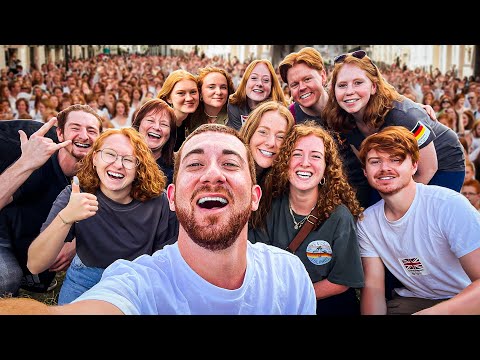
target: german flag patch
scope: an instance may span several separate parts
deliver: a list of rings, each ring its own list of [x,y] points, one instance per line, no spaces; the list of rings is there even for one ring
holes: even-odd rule
[[[425,143],[429,137],[430,133],[431,132],[429,128],[422,123],[419,120],[413,130],[411,130],[417,141],[419,147]]]

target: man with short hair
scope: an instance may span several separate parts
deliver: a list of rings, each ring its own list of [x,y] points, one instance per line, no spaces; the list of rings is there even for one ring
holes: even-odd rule
[[[7,294],[16,295],[20,287],[37,292],[45,292],[55,276],[55,272],[66,269],[75,254],[75,243],[66,243],[50,270],[37,275],[31,275],[26,266],[28,246],[39,235],[41,226],[46,219],[57,196],[70,183],[70,179],[78,170],[79,162],[86,154],[102,130],[102,119],[87,105],[73,105],[63,111],[36,130],[33,122],[21,120],[0,122],[1,143],[12,143],[12,138],[17,130],[20,135],[21,156],[0,175],[0,296]],[[44,136],[58,122],[56,133],[59,143],[55,142],[51,137]],[[2,152],[2,157],[10,161],[9,155]],[[26,132],[32,134],[28,140]],[[0,163],[4,166],[3,159]]]
[[[51,307],[32,300],[10,299],[0,300],[0,313],[93,314],[186,314],[198,315],[221,314],[236,315],[259,314],[316,314],[316,299],[313,285],[303,264],[297,256],[279,248],[261,243],[253,244],[247,240],[248,222],[251,212],[257,210],[261,195],[260,186],[256,184],[254,160],[248,146],[233,128],[217,124],[204,124],[191,133],[182,144],[175,158],[173,184],[168,185],[167,194],[171,210],[176,211],[180,225],[177,243],[167,246],[151,255],[143,255],[132,261],[117,260],[104,271],[101,281],[70,304]]]
[[[366,176],[371,186],[380,193],[382,200],[365,210],[363,219],[357,223],[357,231],[366,285],[361,291],[361,314],[419,314],[452,313],[461,314],[480,313],[480,297],[464,308],[465,289],[474,281],[477,287],[480,277],[480,215],[461,194],[445,187],[417,183],[412,179],[418,167],[419,149],[415,136],[403,126],[389,126],[363,140],[359,156]],[[384,279],[384,266],[404,285],[394,289],[393,298],[387,302],[385,298]],[[471,286],[466,292],[470,294]]]

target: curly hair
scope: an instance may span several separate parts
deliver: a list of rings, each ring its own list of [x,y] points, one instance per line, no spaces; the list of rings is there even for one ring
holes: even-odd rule
[[[95,142],[88,153],[80,163],[80,168],[77,174],[83,191],[94,194],[100,188],[100,179],[93,164],[93,159],[96,154],[101,148],[108,137],[117,134],[123,135],[129,139],[134,151],[134,155],[139,161],[139,165],[134,169],[136,170],[135,177],[130,194],[133,198],[142,202],[158,196],[162,193],[165,188],[167,180],[165,175],[159,168],[155,160],[142,135],[132,128],[122,128],[120,129],[108,129],[103,132]]]
[[[241,106],[247,103],[246,87],[248,79],[249,79],[256,65],[262,63],[266,65],[269,70],[272,82],[271,93],[268,99],[280,102],[286,106],[288,105],[287,101],[286,101],[282,87],[279,81],[274,68],[272,64],[269,60],[265,59],[256,59],[249,64],[246,69],[235,92],[229,96],[229,104]]]
[[[393,107],[393,101],[402,101],[404,98],[394,87],[386,81],[373,61],[366,55],[361,59],[355,57],[351,55],[347,55],[343,62],[336,63],[332,72],[330,85],[328,91],[328,98],[327,103],[323,112],[323,116],[327,121],[329,126],[333,129],[340,132],[347,132],[353,129],[355,125],[355,121],[352,115],[342,109],[336,100],[335,94],[335,90],[338,74],[345,64],[352,64],[365,71],[366,75],[376,87],[376,93],[371,96],[366,106],[363,121],[376,129],[380,128],[384,124],[386,115]]]
[[[278,197],[289,191],[289,166],[293,151],[298,140],[303,137],[313,135],[323,140],[325,148],[325,169],[324,173],[325,183],[322,185],[318,184],[318,192],[317,205],[319,209],[319,221],[321,222],[326,220],[340,204],[344,204],[350,211],[356,220],[363,218],[363,209],[357,199],[355,192],[349,183],[343,169],[343,164],[340,157],[335,140],[329,132],[312,120],[309,120],[303,123],[295,125],[285,139],[282,145],[278,156],[274,161],[272,168],[265,181],[265,186],[259,208],[251,217],[251,225],[256,228],[260,228],[265,226],[265,220],[266,216],[270,210],[273,198]]]

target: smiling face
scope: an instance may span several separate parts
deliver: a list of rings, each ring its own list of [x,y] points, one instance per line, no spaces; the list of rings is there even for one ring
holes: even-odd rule
[[[169,104],[170,102],[177,113],[178,112],[185,114],[193,113],[199,105],[199,94],[196,82],[195,81],[186,79],[178,81],[173,88],[168,100]]]
[[[63,133],[60,128],[57,128],[57,135],[61,143],[62,142],[68,140],[72,140],[73,143],[64,148],[67,151],[74,157],[79,160],[83,159],[96,139],[97,139],[100,134],[99,123],[98,119],[92,114],[82,111],[73,111],[68,114]]]
[[[297,140],[293,149],[288,168],[289,176],[290,188],[294,188],[298,190],[306,190],[317,189],[324,175],[326,165],[325,160],[325,147],[322,139],[312,134],[302,137]]]
[[[228,85],[227,80],[224,75],[218,72],[212,72],[207,74],[203,80],[201,91],[204,104],[211,107],[221,109],[228,100]]]
[[[156,159],[160,156],[162,147],[163,147],[170,137],[171,129],[170,124],[171,120],[170,115],[166,110],[158,111],[152,110],[143,118],[139,126],[139,132],[144,135],[147,142],[148,146],[152,151]]]
[[[241,141],[233,135],[217,132],[208,131],[194,136],[185,142],[180,153],[181,158],[175,183],[168,186],[167,193],[171,210],[175,211],[182,227],[192,240],[199,246],[213,251],[226,249],[234,243],[241,231],[245,229],[252,210],[256,210],[261,195],[261,191],[258,185],[252,185],[251,176],[247,159],[247,150]]]
[[[325,70],[320,72],[317,69],[309,67],[306,63],[301,62],[295,64],[288,70],[287,77],[288,84],[293,100],[304,107],[309,108],[317,104],[324,93],[323,85],[326,80]]]
[[[258,168],[266,169],[271,167],[275,158],[278,156],[278,151],[284,140],[287,129],[287,120],[277,111],[266,111],[263,115],[255,132],[250,139],[249,146],[256,164]]]
[[[246,94],[248,103],[251,108],[255,107],[259,103],[270,97],[271,93],[272,85],[272,80],[270,72],[266,64],[262,63],[258,63],[254,68],[247,81],[246,86]]]
[[[356,118],[363,119],[363,114],[372,94],[376,94],[376,87],[367,76],[364,70],[353,64],[344,64],[338,73],[337,80],[334,86],[336,100],[341,108],[352,115]]]
[[[412,158],[408,155],[404,160],[399,156],[391,155],[385,152],[380,152],[373,149],[367,153],[364,173],[370,185],[380,193],[382,194],[389,195],[395,194],[402,190],[413,182],[413,176],[417,170],[417,163],[412,163]]]
[[[131,190],[136,173],[136,167],[129,169],[125,168],[123,164],[128,160],[124,159],[122,164],[122,157],[127,156],[133,156],[135,159],[134,149],[128,137],[122,134],[113,134],[105,139],[103,144],[99,150],[95,154],[93,158],[93,162],[100,180],[100,188],[103,193],[110,198],[115,199],[127,197]],[[115,152],[118,156],[114,163],[109,163],[104,160],[111,156],[115,157]],[[103,155],[100,150],[104,151]]]

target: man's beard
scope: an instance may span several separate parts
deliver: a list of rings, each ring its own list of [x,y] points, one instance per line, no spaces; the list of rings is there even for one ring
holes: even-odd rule
[[[196,244],[208,250],[217,251],[226,249],[233,245],[242,231],[250,216],[251,210],[248,206],[245,208],[233,213],[231,217],[227,221],[227,225],[221,226],[217,225],[220,217],[219,215],[212,215],[207,217],[208,224],[205,226],[201,226],[197,224],[194,218],[193,211],[190,211],[186,208],[181,208],[177,206],[175,210],[178,220],[189,236]]]

